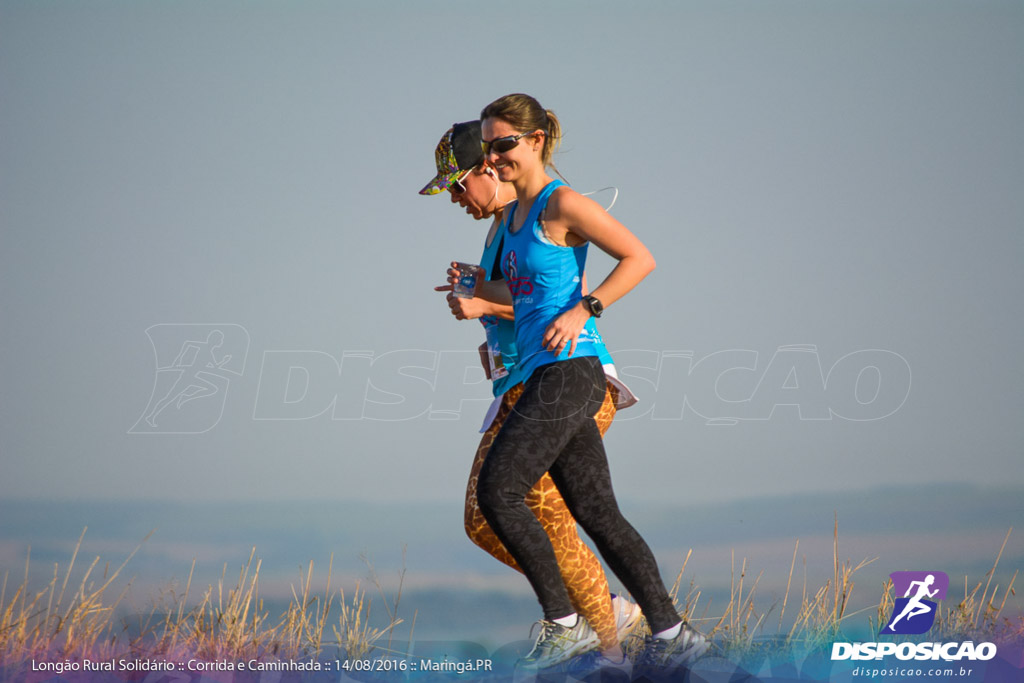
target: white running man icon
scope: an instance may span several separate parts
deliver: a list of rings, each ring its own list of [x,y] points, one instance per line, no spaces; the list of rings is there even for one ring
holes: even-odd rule
[[[939,592],[938,588],[932,591],[928,591],[935,581],[934,574],[928,574],[924,581],[914,581],[910,583],[903,597],[909,599],[902,612],[889,623],[887,630],[894,631],[895,624],[905,617],[908,621],[916,616],[930,612],[932,609],[929,605],[922,603],[924,597],[932,598]],[[911,598],[911,593],[915,590],[916,585],[916,592]]]
[[[219,330],[212,330],[205,341],[187,341],[183,344],[180,352],[169,368],[179,372],[179,377],[163,398],[153,406],[152,410],[145,416],[145,421],[151,426],[156,427],[156,417],[172,403],[176,403],[176,408],[180,410],[183,404],[194,399],[214,395],[219,391],[217,385],[203,377],[219,375],[216,371],[223,370],[223,366],[232,359],[232,354],[225,354],[219,360],[216,352],[224,345],[224,333]]]

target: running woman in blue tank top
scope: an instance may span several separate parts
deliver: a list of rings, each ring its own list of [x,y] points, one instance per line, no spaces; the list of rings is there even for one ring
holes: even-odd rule
[[[580,634],[572,648],[580,652],[597,647],[606,652],[614,652],[639,621],[640,609],[624,597],[611,596],[601,563],[579,536],[576,524],[550,477],[546,475],[538,480],[527,496],[527,504],[544,527],[555,551],[562,576],[573,604],[594,629]],[[482,437],[472,464],[465,499],[465,528],[470,540],[499,560],[518,570],[518,565],[490,527],[479,508],[476,492],[478,476],[491,444],[523,390],[521,373],[517,362],[511,306],[502,306],[477,298],[455,298],[449,285],[435,289],[448,292],[447,298],[451,312],[458,319],[479,319],[484,327],[487,341],[482,349],[482,360],[492,384],[495,399],[481,429]],[[495,218],[488,233],[480,263],[487,271],[489,279],[501,279],[500,258],[505,238],[505,229],[501,219],[507,204],[516,198],[512,185],[499,182],[493,169],[483,167],[479,120],[455,125],[442,138],[435,152],[438,174],[420,193],[436,194],[447,188],[453,203],[457,203],[476,219]],[[610,357],[602,347],[602,357],[607,364],[608,381],[604,403],[595,420],[602,434],[609,428],[618,408],[631,406],[637,399],[616,379]]]
[[[663,583],[658,566],[646,542],[623,517],[615,501],[604,446],[592,418],[599,408],[605,381],[594,343],[600,339],[592,322],[654,269],[654,259],[639,239],[595,203],[551,179],[546,170],[561,130],[557,118],[528,95],[514,94],[492,102],[481,112],[483,151],[500,180],[514,184],[518,201],[506,220],[507,238],[501,261],[507,289],[486,282],[479,295],[513,303],[516,323],[516,343],[526,379],[523,393],[496,438],[479,476],[478,497],[484,516],[526,575],[545,613],[534,648],[522,663],[529,668],[546,668],[565,660],[564,649],[576,630],[586,628],[585,620],[575,613],[562,582],[551,544],[523,500],[531,485],[547,470],[576,520],[593,539],[602,556],[641,607],[651,630],[637,665],[641,676],[671,675],[707,650],[708,642],[680,618]],[[592,242],[619,261],[607,278],[586,297],[581,292],[586,242]],[[599,666],[618,667],[626,664],[607,660]]]

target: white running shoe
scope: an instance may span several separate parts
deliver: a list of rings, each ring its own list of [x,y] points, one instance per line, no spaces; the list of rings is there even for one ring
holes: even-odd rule
[[[536,622],[540,629],[533,648],[519,663],[520,668],[528,670],[545,669],[565,662],[572,658],[598,648],[599,640],[597,635],[582,616],[577,616],[577,624],[570,628],[545,619]]]
[[[612,594],[612,603],[613,611],[616,617],[617,638],[620,643],[624,642],[639,622],[642,615],[642,611],[638,605],[629,601],[625,598]]]

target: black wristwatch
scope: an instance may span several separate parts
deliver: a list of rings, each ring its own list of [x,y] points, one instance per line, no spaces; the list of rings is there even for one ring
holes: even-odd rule
[[[589,295],[581,297],[584,305],[593,317],[597,318],[601,317],[604,307],[600,300],[593,296]]]

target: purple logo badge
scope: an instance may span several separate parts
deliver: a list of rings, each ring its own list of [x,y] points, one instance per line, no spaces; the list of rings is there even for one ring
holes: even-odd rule
[[[902,635],[923,634],[932,628],[937,612],[937,602],[946,598],[949,582],[948,574],[938,571],[903,571],[890,574],[894,587],[896,598],[890,619],[879,635],[888,635],[897,634]]]

